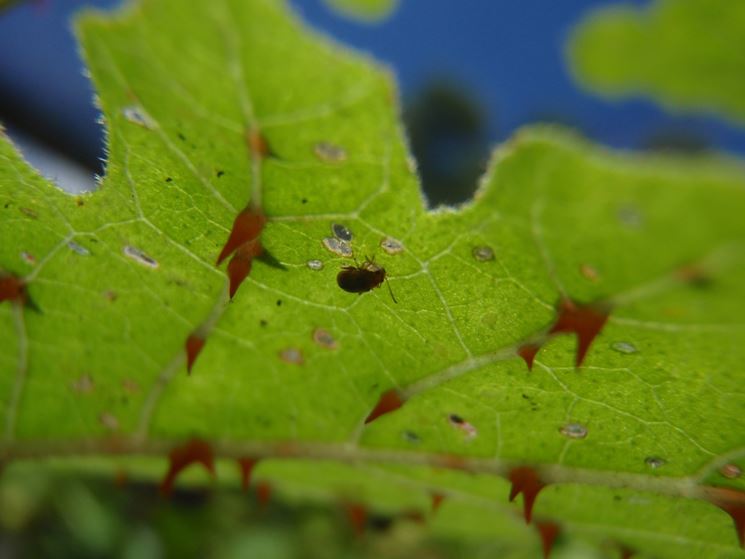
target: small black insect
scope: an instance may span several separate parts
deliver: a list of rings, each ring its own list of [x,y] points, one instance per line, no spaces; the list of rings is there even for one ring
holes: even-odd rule
[[[343,266],[337,277],[337,283],[340,288],[351,293],[363,293],[379,287],[385,280],[393,301],[397,303],[386,277],[386,272],[384,268],[367,259],[361,265],[349,266]]]

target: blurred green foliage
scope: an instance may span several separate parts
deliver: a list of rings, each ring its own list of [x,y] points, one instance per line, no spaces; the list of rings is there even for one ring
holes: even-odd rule
[[[574,30],[568,46],[568,54],[572,68],[581,83],[593,91],[612,98],[645,95],[674,110],[690,112],[713,111],[741,123],[745,122],[745,2],[729,0],[655,0],[641,8],[621,3],[595,10]]]

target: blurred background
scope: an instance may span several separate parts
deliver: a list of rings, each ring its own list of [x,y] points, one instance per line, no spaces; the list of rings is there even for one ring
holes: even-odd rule
[[[572,79],[563,53],[571,28],[593,8],[613,3],[608,0],[403,0],[392,16],[372,25],[342,17],[320,0],[291,0],[306,22],[344,43],[370,53],[393,68],[399,80],[405,122],[425,190],[432,205],[465,201],[472,193],[494,145],[507,139],[523,124],[546,121],[572,127],[590,139],[612,147],[637,150],[664,150],[689,153],[713,150],[745,155],[745,131],[709,114],[673,114],[640,97],[618,102],[605,101],[581,89]],[[267,559],[293,557],[402,557],[434,559],[449,557],[514,557],[494,542],[473,540],[467,549],[428,540],[416,523],[394,523],[385,518],[370,518],[371,534],[361,543],[350,530],[341,511],[273,504],[266,509],[240,493],[179,489],[170,502],[159,499],[154,485],[129,484],[126,491],[109,480],[82,481],[33,470],[20,473],[7,471],[0,481],[0,559],[20,557],[258,557]],[[85,74],[71,30],[70,17],[82,7],[114,8],[120,0],[0,0],[0,120],[30,162],[70,192],[94,188],[94,175],[103,171],[103,137],[90,83]],[[642,7],[648,0],[625,1]]]
[[[518,127],[533,122],[553,122],[573,127],[589,138],[612,147],[685,151],[717,150],[745,154],[745,130],[731,126],[714,116],[671,114],[641,97],[620,102],[606,101],[582,90],[572,79],[563,52],[572,27],[592,9],[614,3],[609,0],[523,0],[517,3],[500,0],[403,0],[391,16],[376,23],[365,23],[341,16],[321,0],[291,0],[306,22],[344,43],[370,53],[393,68],[399,80],[406,123],[425,189],[432,204],[460,202],[470,196],[495,144],[509,138]],[[71,29],[70,17],[80,8],[91,6],[103,9],[115,8],[122,0],[0,0],[5,9],[0,14],[0,120],[32,163],[65,188],[74,191],[93,187],[92,174],[102,172],[103,142],[91,85],[84,72]],[[625,1],[643,7],[649,0]]]

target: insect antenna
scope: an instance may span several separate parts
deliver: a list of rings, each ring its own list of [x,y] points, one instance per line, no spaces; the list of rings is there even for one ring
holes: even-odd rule
[[[389,282],[387,278],[385,278],[385,282],[387,286],[393,302],[397,304],[397,301],[394,295],[391,287]]]

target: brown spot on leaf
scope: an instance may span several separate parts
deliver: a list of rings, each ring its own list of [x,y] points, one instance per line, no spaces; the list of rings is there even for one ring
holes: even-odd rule
[[[361,537],[364,535],[368,517],[368,513],[367,509],[364,505],[357,503],[346,503],[344,506],[346,516],[357,537]]]
[[[190,374],[195,361],[205,345],[205,339],[196,334],[190,334],[187,339],[185,346],[187,357],[187,373]]]
[[[681,281],[697,288],[705,288],[710,286],[713,281],[710,274],[700,266],[694,265],[688,265],[680,268],[676,271],[676,277]]]
[[[510,502],[514,501],[517,496],[522,493],[523,497],[523,501],[524,517],[527,524],[531,522],[533,508],[536,498],[539,493],[545,486],[538,476],[535,470],[530,467],[519,467],[512,470],[509,475],[509,479],[512,484],[509,497]]]
[[[247,457],[245,458],[241,458],[237,460],[239,466],[241,479],[241,485],[244,492],[247,491],[250,485],[251,477],[254,468],[258,462],[258,459]]]
[[[381,395],[378,402],[365,420],[365,424],[368,424],[383,415],[394,411],[400,408],[404,403],[404,401],[399,393],[396,389],[390,389]]]
[[[441,506],[445,498],[445,495],[438,493],[432,493],[431,498],[431,509],[433,513],[437,511]]]
[[[213,452],[210,445],[204,441],[197,439],[193,439],[184,445],[173,449],[169,454],[169,468],[160,486],[160,491],[163,496],[169,496],[172,491],[175,480],[179,473],[191,464],[198,463],[204,466],[211,476],[215,476]]]
[[[246,141],[250,154],[254,158],[262,159],[274,155],[270,147],[268,142],[261,132],[257,127],[250,127],[246,133]]]
[[[125,486],[128,482],[129,478],[128,472],[122,468],[118,468],[114,475],[114,483],[117,487],[121,488]]]
[[[266,222],[266,217],[261,213],[250,206],[239,212],[234,221],[230,234],[216,262],[218,266],[229,256],[239,249],[244,244],[257,240]]]
[[[27,302],[26,287],[22,279],[19,278],[12,275],[0,275],[0,302],[9,301],[23,305]]]
[[[459,470],[464,471],[468,470],[468,465],[466,460],[463,456],[459,456],[454,454],[444,454],[436,457],[436,464],[441,467],[453,470]]]
[[[716,487],[705,487],[704,492],[709,501],[730,515],[734,523],[737,536],[741,547],[745,549],[745,491],[730,488]]]
[[[124,390],[131,394],[135,394],[139,393],[141,389],[138,383],[131,379],[124,379],[122,382],[122,386]]]
[[[588,264],[582,264],[579,269],[582,276],[586,279],[592,282],[597,282],[599,279],[599,275],[597,270],[592,266]]]
[[[296,442],[290,441],[283,441],[276,444],[274,448],[277,456],[284,457],[294,457],[300,455],[302,452]]]
[[[25,207],[20,207],[19,209],[23,214],[32,219],[38,219],[38,213],[33,209]]]
[[[257,484],[256,489],[257,498],[259,506],[262,510],[266,508],[271,498],[272,492],[272,486],[266,481],[262,481]]]
[[[0,270],[0,303],[6,301],[27,307],[38,312],[41,312],[39,308],[29,295],[27,290],[27,286],[23,279],[17,277],[11,274],[6,273]]]
[[[556,540],[561,530],[559,525],[557,523],[549,521],[544,521],[535,523],[541,539],[544,559],[548,559],[550,555]]]

